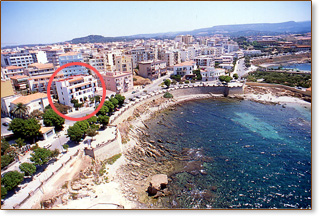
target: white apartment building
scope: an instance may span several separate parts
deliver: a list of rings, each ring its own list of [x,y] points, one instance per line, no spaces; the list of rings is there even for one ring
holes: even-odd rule
[[[1,79],[8,79],[14,76],[19,75],[25,75],[24,70],[24,68],[23,67],[13,66],[7,66],[5,67],[1,67]]]
[[[23,51],[19,52],[15,52],[5,53],[1,53],[1,66],[13,66],[26,67],[34,62],[31,54],[27,51]]]
[[[175,75],[188,76],[193,75],[193,71],[197,69],[196,62],[194,61],[186,61],[188,62],[183,62],[179,64],[175,65],[174,66],[174,73]]]
[[[56,81],[56,87],[58,95],[58,98],[60,103],[68,106],[73,107],[73,104],[71,102],[72,99],[76,99],[80,102],[84,102],[85,100],[89,100],[90,97],[94,97],[97,90],[97,86],[98,84],[96,79],[91,75],[85,76],[87,75],[82,75],[84,76],[77,76],[69,77],[69,78]]]
[[[210,67],[209,67],[204,70],[200,70],[200,71],[202,77],[202,81],[214,81],[219,80],[219,77],[225,75],[225,69]]]
[[[77,62],[83,62],[83,58],[81,54],[82,53],[71,52],[67,52],[69,53],[61,54],[59,57],[59,62],[60,66],[64,65],[68,63]],[[62,71],[65,76],[66,77],[76,75],[80,75],[87,74],[88,72],[88,71],[84,66],[80,66],[74,65],[72,66],[70,66],[63,69]]]
[[[208,67],[215,64],[214,58],[212,56],[208,56],[202,55],[203,56],[198,56],[194,58],[194,60],[196,63],[196,64],[199,68],[203,68]]]

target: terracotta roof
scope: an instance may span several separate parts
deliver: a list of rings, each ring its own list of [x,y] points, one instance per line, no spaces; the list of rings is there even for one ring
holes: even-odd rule
[[[185,61],[187,62],[183,62],[179,64],[174,65],[177,67],[188,66],[193,65],[197,62],[193,61]]]
[[[25,104],[27,104],[31,102],[32,101],[43,98],[47,98],[47,94],[43,93],[36,93],[34,94],[29,95],[25,96],[22,96],[18,98],[11,102],[11,103],[16,104],[20,103]]]
[[[28,64],[28,68],[32,67],[34,68],[41,69],[54,68],[53,63],[45,63],[47,64],[39,63],[34,63],[29,65]]]
[[[73,82],[83,80],[83,77],[75,77],[66,81],[70,82]]]
[[[9,70],[19,69],[23,69],[23,67],[17,66],[6,66],[8,67],[4,67]]]
[[[43,134],[55,128],[53,127],[44,127],[42,126],[39,131],[39,132]]]
[[[65,53],[58,56],[73,56],[78,55],[81,53],[73,52],[69,52]]]
[[[53,75],[51,74],[47,74],[49,75],[35,76],[28,79],[29,80],[38,79],[42,78],[46,79],[51,77]],[[62,73],[60,73],[56,75],[55,78],[57,78],[59,76],[64,76],[64,74]]]
[[[7,81],[1,80],[1,98],[14,95],[14,93],[11,82],[10,80],[5,80]]]
[[[16,75],[11,77],[10,78],[10,79],[14,79],[15,81],[15,79],[28,78],[28,76],[24,75]]]

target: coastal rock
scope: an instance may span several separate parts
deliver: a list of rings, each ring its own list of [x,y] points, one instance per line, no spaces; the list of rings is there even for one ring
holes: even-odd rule
[[[157,195],[158,192],[165,189],[168,183],[168,176],[164,174],[159,174],[152,176],[152,177],[149,183],[149,188],[148,186],[147,191],[150,197],[151,196]],[[157,197],[159,197],[160,194],[159,193]]]

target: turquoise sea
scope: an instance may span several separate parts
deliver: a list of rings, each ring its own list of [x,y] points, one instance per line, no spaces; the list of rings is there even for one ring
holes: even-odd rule
[[[292,64],[281,66],[285,69],[291,69],[303,71],[311,71],[311,63],[301,63],[297,64]]]
[[[255,208],[270,209],[311,208],[311,110],[302,106],[288,107],[284,108],[280,105],[267,105],[249,101],[223,99],[219,100],[205,99],[186,102],[172,111],[167,111],[148,122],[150,138],[155,140],[162,139],[164,146],[170,149],[187,152],[190,159],[184,163],[186,170],[201,160],[201,171],[187,172],[182,171],[173,173],[169,176],[172,180],[169,184],[169,189],[173,194],[159,200],[164,208]]]

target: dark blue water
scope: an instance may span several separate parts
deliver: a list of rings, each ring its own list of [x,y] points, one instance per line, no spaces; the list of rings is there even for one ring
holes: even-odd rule
[[[201,168],[204,174],[192,174],[185,172],[174,173],[171,177],[173,181],[169,183],[169,188],[174,194],[161,199],[163,207],[172,208],[274,208],[282,209],[293,208],[311,208],[311,110],[301,107],[283,107],[279,105],[266,105],[249,101],[230,100],[226,99],[218,100],[207,99],[187,102],[178,107],[173,111],[166,111],[160,116],[148,122],[150,133],[153,139],[162,139],[172,143],[163,143],[166,147],[177,150],[184,148],[188,150],[191,157],[187,162],[191,162],[202,156],[204,157]]]

